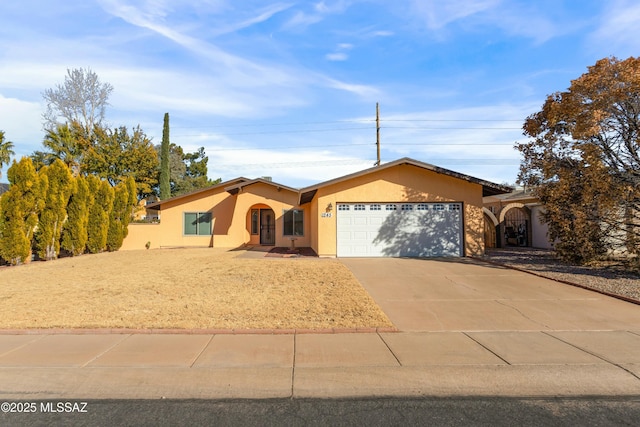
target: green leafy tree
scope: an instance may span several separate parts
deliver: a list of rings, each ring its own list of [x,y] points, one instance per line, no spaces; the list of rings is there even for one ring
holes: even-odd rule
[[[83,163],[83,155],[86,151],[90,142],[84,134],[84,130],[81,124],[75,121],[70,123],[60,124],[51,129],[47,129],[43,144],[47,151],[37,151],[31,156],[35,163],[40,166],[52,164],[56,159],[60,160],[70,168],[74,176],[79,175],[82,169]]]
[[[87,228],[89,219],[89,212],[93,201],[90,193],[87,179],[83,176],[79,176],[74,179],[73,190],[67,208],[68,217],[63,229],[61,243],[61,247],[73,256],[80,255],[84,253],[87,244],[88,234]]]
[[[36,235],[36,246],[37,252],[40,258],[48,260],[52,260],[57,258],[60,251],[60,242],[63,226],[67,216],[67,205],[73,190],[73,178],[70,170],[61,160],[57,160],[39,171],[40,177],[48,183],[46,193],[44,199],[44,205],[39,215],[39,220]]]
[[[0,256],[8,262],[14,265],[30,262],[31,258],[31,249],[35,230],[38,223],[38,216],[44,205],[44,201],[47,190],[47,179],[38,175],[30,158],[24,157],[18,162],[14,161],[7,174],[10,184],[9,190],[0,197],[0,210],[3,216],[0,232]]]
[[[87,178],[89,186],[89,192],[94,195],[94,199],[89,209],[89,216],[87,229],[88,233],[87,248],[90,253],[96,253],[103,252],[106,248],[110,214],[113,207],[114,195],[114,191],[108,182],[95,176],[90,176]]]
[[[572,81],[568,90],[550,95],[540,111],[528,117],[524,125],[524,134],[533,139],[517,146],[523,157],[518,181],[534,188],[547,210],[545,217],[551,238],[560,240],[556,248],[561,257],[571,261],[583,263],[595,258],[611,248],[616,236],[621,236],[629,252],[637,255],[640,235],[640,60],[632,57],[622,61],[612,57],[600,60],[583,75]]]
[[[157,173],[159,164],[158,155],[150,140],[139,126],[134,128],[131,134],[125,126],[111,130],[99,128],[95,128],[95,141],[88,146],[85,156],[84,171],[90,174],[94,174],[101,178],[105,179],[113,186],[125,180],[130,176],[134,178],[137,188],[137,196],[140,198],[153,193],[153,189],[157,183]]]
[[[160,198],[163,200],[167,199],[171,197],[170,172],[170,150],[169,127],[169,114],[165,112],[161,149],[160,162],[161,160],[160,171]]]
[[[12,142],[5,139],[5,135],[4,131],[0,131],[0,177],[2,177],[2,173],[1,170],[3,166],[9,164],[10,160],[11,160],[11,156],[15,155],[13,148],[14,146]]]

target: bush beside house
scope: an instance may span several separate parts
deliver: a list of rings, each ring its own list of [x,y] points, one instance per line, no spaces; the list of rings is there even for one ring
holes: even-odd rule
[[[51,260],[57,258],[63,248],[71,257],[87,252],[95,253],[118,250],[127,234],[127,228],[137,201],[135,181],[130,176],[117,184],[114,190],[108,182],[93,175],[74,177],[69,167],[59,160],[37,171],[31,159],[26,157],[15,163],[8,169],[9,189],[0,196],[0,258],[13,265],[30,262],[34,248],[40,259]]]

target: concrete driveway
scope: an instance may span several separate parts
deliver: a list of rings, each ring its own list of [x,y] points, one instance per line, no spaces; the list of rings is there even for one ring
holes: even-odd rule
[[[399,330],[405,332],[454,331],[586,331],[640,331],[640,306],[592,292],[521,272],[467,259],[341,258],[342,262],[350,269]]]

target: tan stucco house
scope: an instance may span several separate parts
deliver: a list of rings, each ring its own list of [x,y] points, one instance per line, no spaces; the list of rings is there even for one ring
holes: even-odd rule
[[[320,256],[358,257],[377,256],[480,256],[484,250],[484,233],[483,197],[508,192],[510,188],[408,158],[401,159],[301,189],[289,187],[263,178],[251,179],[240,177],[199,191],[150,204],[145,208],[158,210],[159,224],[131,224],[122,249],[143,249],[147,243],[151,247],[224,247],[233,248],[250,245],[310,247]]]

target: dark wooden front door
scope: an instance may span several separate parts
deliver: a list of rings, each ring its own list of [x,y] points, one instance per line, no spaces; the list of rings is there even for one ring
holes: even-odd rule
[[[275,215],[273,210],[269,209],[260,209],[260,244],[265,245],[275,245]]]

